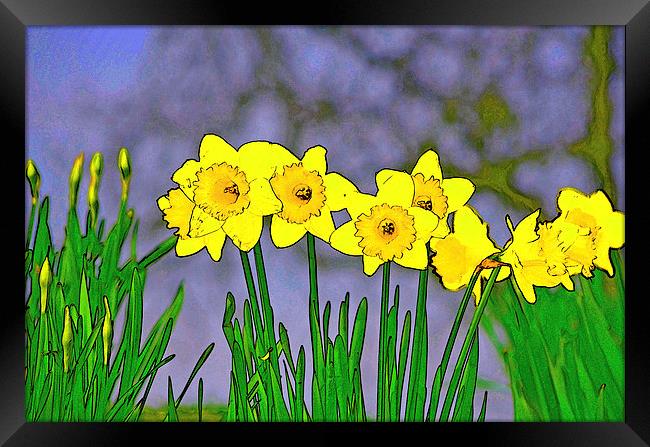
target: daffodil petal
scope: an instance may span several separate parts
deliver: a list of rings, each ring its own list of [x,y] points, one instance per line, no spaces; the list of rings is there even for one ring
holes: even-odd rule
[[[441,219],[433,232],[431,236],[435,238],[443,238],[450,234],[450,228],[446,220],[447,219]]]
[[[345,254],[358,256],[362,254],[362,249],[360,245],[361,238],[355,235],[357,230],[354,224],[354,221],[350,221],[337,228],[332,234],[330,238],[330,245],[335,249]]]
[[[240,159],[239,166],[245,173],[249,182],[259,178],[269,179],[275,172],[278,167],[300,162],[291,152],[279,144],[262,141],[255,141],[247,143],[240,147],[239,152]]]
[[[565,287],[566,290],[570,291],[574,291],[575,287],[573,282],[571,278],[567,275],[563,276],[561,280],[561,284]]]
[[[609,243],[608,245],[612,248],[617,249],[621,248],[625,243],[625,217],[624,213],[616,211],[611,214],[609,224],[607,228]]]
[[[279,248],[285,248],[294,244],[302,238],[306,234],[306,229],[303,224],[291,223],[283,219],[276,215],[273,215],[271,223],[271,237],[274,244]]]
[[[536,302],[536,296],[532,282],[528,281],[522,273],[515,270],[514,274],[516,283],[523,295],[527,302],[531,303],[531,304]]]
[[[394,259],[396,263],[405,267],[420,270],[427,268],[428,262],[428,255],[425,243],[417,240],[413,243],[413,247],[404,251],[402,257]]]
[[[421,155],[412,171],[412,175],[420,173],[424,176],[426,181],[432,177],[436,179],[442,179],[442,173],[438,155],[434,150],[429,150]]]
[[[279,212],[282,208],[282,203],[275,195],[268,180],[264,178],[258,178],[250,183],[250,189],[248,194],[250,199],[250,203],[249,208],[251,212],[260,216],[270,215]]]
[[[328,243],[332,234],[335,230],[334,223],[331,212],[326,205],[321,209],[321,213],[319,216],[315,216],[311,218],[305,223],[305,227],[310,233]]]
[[[594,261],[594,265],[599,268],[605,271],[610,277],[614,277],[614,269],[610,257],[610,249],[606,245],[602,245],[597,248],[596,253],[596,257]]]
[[[247,252],[258,242],[262,231],[263,218],[245,209],[243,213],[229,217],[224,223],[223,228],[227,235],[232,239],[234,244],[241,250]]]
[[[197,180],[197,172],[201,167],[201,163],[193,159],[189,159],[177,170],[172,174],[172,180],[177,183],[188,198],[193,200],[195,187],[193,183]]]
[[[348,195],[349,196],[348,201],[346,208],[352,219],[352,220],[356,220],[361,214],[369,214],[369,210],[375,205],[380,204],[376,197],[371,195],[358,192],[353,192]]]
[[[205,240],[202,238],[186,238],[184,239],[179,237],[175,247],[176,255],[180,257],[184,257],[192,255],[202,250],[205,246]]]
[[[380,258],[363,255],[363,267],[365,275],[372,276],[376,272],[380,265],[382,265],[385,261],[381,260]]]
[[[167,228],[179,228],[175,234],[183,237],[187,236],[189,229],[189,224],[194,205],[179,188],[168,190],[168,194],[158,199],[158,205],[163,213],[163,218],[167,223]]]
[[[447,213],[454,212],[467,203],[470,198],[475,191],[475,187],[473,183],[467,179],[459,177],[460,178],[451,178],[443,179],[441,183],[443,193],[447,198]]]
[[[215,232],[205,236],[205,243],[208,252],[213,261],[217,262],[221,259],[223,247],[225,242],[226,234],[223,230],[220,229]]]
[[[306,151],[302,159],[302,163],[305,168],[310,171],[316,171],[319,175],[324,176],[327,170],[327,166],[326,155],[327,150],[321,146],[314,146]]]
[[[188,235],[193,238],[204,236],[218,230],[223,226],[224,222],[216,219],[196,206],[195,205],[190,219]]]
[[[323,178],[327,206],[333,211],[339,211],[345,208],[349,205],[351,194],[358,193],[358,189],[353,183],[343,176],[337,173],[328,173]]]
[[[418,207],[408,207],[408,213],[414,217],[414,224],[416,232],[416,237],[419,239],[429,240],[432,234],[438,225],[440,219],[435,214],[431,212]]]
[[[214,164],[226,163],[231,166],[236,167],[239,163],[239,155],[234,147],[229,144],[220,136],[213,134],[206,134],[201,141],[199,151],[199,161],[201,166],[206,168]]]
[[[376,174],[376,180],[378,189],[377,196],[378,202],[393,205],[398,205],[404,208],[411,207],[413,202],[414,188],[412,176],[404,172],[385,169]]]

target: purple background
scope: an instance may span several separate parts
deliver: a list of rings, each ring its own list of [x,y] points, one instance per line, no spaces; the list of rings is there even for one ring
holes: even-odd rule
[[[51,225],[56,245],[62,242],[68,193],[67,177],[75,155],[84,150],[87,162],[96,150],[105,154],[105,171],[100,195],[102,216],[115,216],[120,185],[115,159],[121,145],[130,148],[134,171],[129,202],[141,220],[138,253],[142,256],[171,234],[162,221],[155,200],[174,186],[169,177],[187,158],[196,158],[203,133],[217,133],[236,147],[255,138],[272,140],[291,148],[299,157],[306,148],[319,144],[328,148],[329,169],[343,173],[366,192],[375,193],[374,173],[385,166],[410,170],[425,147],[434,143],[444,164],[474,174],[484,165],[544,148],[543,160],[518,160],[510,180],[515,188],[539,201],[547,215],[554,215],[557,188],[573,185],[589,193],[600,185],[591,164],[568,153],[567,148],[585,135],[590,114],[589,66],[585,64],[583,47],[589,28],[379,27],[308,28],[158,27],[29,27],[27,39],[27,156],[35,161],[42,175],[42,194],[51,196]],[[178,357],[161,371],[152,390],[150,404],[163,404],[166,399],[165,375],[171,375],[177,388],[183,385],[201,351],[213,340],[217,347],[202,370],[207,401],[227,402],[228,392],[229,355],[221,327],[226,291],[234,292],[240,317],[246,290],[236,248],[227,241],[222,262],[213,263],[205,251],[183,260],[169,255],[150,269],[144,299],[145,330],[150,327],[172,298],[180,280],[185,282],[185,303],[168,349]],[[351,292],[351,315],[364,295],[369,299],[368,325],[362,365],[366,405],[374,414],[377,340],[381,274],[369,278],[362,274],[360,258],[342,256],[318,240],[321,305],[332,299],[334,321],[346,290]],[[287,326],[294,354],[303,343],[309,353],[308,290],[305,240],[284,251],[272,248],[266,225],[262,238],[275,318]],[[618,191],[618,209],[624,209],[623,49],[624,28],[613,28],[610,47],[617,65],[608,85],[613,107],[611,134],[616,146],[611,166]],[[445,292],[433,277],[428,299],[430,359],[428,383],[440,358],[461,294]],[[512,404],[502,363],[485,336],[481,338],[479,376],[503,384],[503,389],[489,394],[487,419],[513,420]],[[487,89],[497,92],[515,117],[515,125],[495,129],[485,136],[485,150],[477,150],[471,139],[479,123],[473,105]],[[527,212],[486,188],[479,189],[470,201],[490,224],[492,237],[501,245],[507,240],[506,213],[516,222]],[[392,282],[401,286],[400,322],[407,309],[415,310],[417,272],[394,266]],[[450,100],[457,104],[459,119],[451,122],[444,117]],[[196,401],[196,380],[183,402]],[[87,175],[81,188],[85,197]]]

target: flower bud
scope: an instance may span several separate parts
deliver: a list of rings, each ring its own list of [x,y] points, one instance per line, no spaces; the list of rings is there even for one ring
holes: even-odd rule
[[[78,191],[81,178],[83,172],[84,154],[82,151],[76,158],[74,162],[73,167],[70,174],[69,180],[70,190],[69,194],[70,202],[70,207],[76,207]]]
[[[90,165],[90,181],[88,193],[88,200],[91,223],[91,227],[94,227],[97,220],[99,206],[98,193],[103,167],[103,157],[101,153],[98,152],[93,155]]]
[[[30,187],[32,199],[32,204],[36,204],[38,200],[40,188],[40,175],[33,161],[29,159],[26,166],[26,176],[28,180]]]
[[[107,297],[104,296],[105,315],[104,317],[102,330],[103,344],[103,357],[104,365],[108,365],[109,360],[112,341],[112,334],[113,330],[112,325],[110,308]]]
[[[70,310],[69,306],[65,306],[64,325],[62,338],[64,372],[67,373],[69,369],[72,351],[73,334],[72,329],[72,324],[70,316]]]
[[[131,163],[129,153],[127,149],[123,147],[120,150],[118,156],[118,168],[119,166],[122,182],[122,200],[124,201],[128,195],[128,192],[131,175]]]
[[[40,297],[40,302],[41,314],[45,313],[47,302],[48,292],[51,281],[51,271],[49,261],[47,256],[41,268],[39,276],[39,282],[41,294]]]

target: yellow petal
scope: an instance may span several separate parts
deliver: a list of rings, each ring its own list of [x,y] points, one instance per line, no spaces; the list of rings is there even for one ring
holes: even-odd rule
[[[609,248],[605,245],[597,246],[596,253],[596,257],[594,260],[594,265],[599,268],[605,271],[610,277],[614,277],[614,269],[610,257],[610,252]]]
[[[193,208],[192,214],[190,219],[188,235],[193,238],[204,236],[213,232],[219,229],[223,226],[224,221],[217,220],[207,213],[202,210],[197,206]]]
[[[380,265],[382,265],[385,261],[381,260],[380,258],[363,255],[363,266],[365,275],[372,276],[376,272]]]
[[[420,240],[416,240],[413,244],[412,248],[404,251],[402,257],[394,259],[396,263],[405,267],[420,270],[427,268],[428,262],[428,255],[425,243]]]
[[[202,238],[190,238],[182,239],[179,237],[176,244],[175,249],[177,256],[182,257],[193,255],[205,247],[205,240]]]
[[[413,202],[414,186],[412,177],[405,172],[392,170],[388,169],[384,169],[376,174],[376,181],[378,189],[377,197],[378,203],[385,203],[391,205],[398,205],[404,208],[410,208]]]
[[[248,194],[250,201],[249,210],[255,214],[261,216],[274,214],[280,211],[282,207],[281,201],[275,195],[268,180],[264,178],[258,178],[250,183],[250,189]]]
[[[450,228],[445,218],[440,220],[437,226],[433,232],[431,236],[435,238],[443,238],[450,234]]]
[[[538,238],[536,231],[538,225],[537,220],[541,210],[539,209],[527,216],[518,224],[516,228],[512,229],[512,223],[508,215],[506,216],[507,222],[513,236],[513,240],[517,240],[523,242],[532,242]]]
[[[314,146],[306,151],[302,159],[302,163],[305,168],[310,171],[316,171],[319,175],[324,176],[327,170],[326,153],[327,152],[325,148],[321,146]]]
[[[352,219],[352,220],[356,220],[361,214],[369,214],[369,210],[375,205],[380,204],[376,197],[371,195],[358,192],[353,192],[348,195],[348,198],[346,208]]]
[[[564,275],[561,280],[561,284],[569,291],[574,291],[575,288],[572,280],[568,275]]]
[[[353,183],[343,176],[337,173],[330,173],[323,176],[327,206],[333,211],[339,211],[345,208],[349,205],[350,195],[354,193],[358,193],[358,189]]]
[[[321,213],[319,216],[315,216],[311,218],[305,223],[305,227],[310,233],[328,243],[332,234],[335,230],[333,219],[330,211],[326,205],[321,209]]]
[[[442,179],[442,173],[439,160],[438,154],[433,150],[429,150],[421,155],[416,164],[412,172],[412,176],[413,175],[421,173],[424,177],[426,181],[432,177],[436,179]]]
[[[202,167],[208,167],[214,164],[226,163],[235,168],[239,163],[239,155],[234,147],[229,144],[220,136],[213,134],[206,134],[201,141],[199,151],[199,161]]]
[[[226,234],[222,229],[212,233],[205,237],[205,243],[208,252],[213,261],[218,262],[221,258],[222,254],[222,250],[225,242]]]
[[[345,254],[352,255],[362,255],[362,249],[360,245],[361,238],[355,235],[356,231],[357,231],[353,221],[350,221],[337,228],[332,234],[330,238],[330,245],[335,249]]]
[[[447,204],[448,206],[447,213],[454,212],[467,203],[470,198],[475,191],[475,187],[473,183],[467,179],[458,177],[460,178],[448,178],[442,180],[442,185],[443,193],[448,199]]]
[[[234,244],[241,250],[246,252],[251,250],[259,240],[262,230],[263,218],[245,209],[243,213],[229,217],[224,223],[223,228],[227,235],[232,239]]]
[[[193,199],[195,187],[193,182],[197,180],[196,172],[201,168],[201,163],[195,160],[189,159],[176,171],[172,174],[172,180],[177,183],[189,199]]]
[[[245,144],[239,148],[239,153],[240,159],[239,166],[245,173],[249,182],[259,178],[269,179],[275,172],[278,167],[298,163],[299,160],[289,151],[281,145],[264,141],[254,141]]]
[[[187,236],[189,229],[189,224],[194,205],[180,189],[176,188],[168,191],[168,195],[161,197],[158,201],[158,205],[161,209],[163,213],[163,219],[168,223],[167,228],[179,228],[175,234],[183,237]]]
[[[306,232],[305,226],[302,224],[291,223],[283,219],[276,215],[272,216],[271,229],[271,237],[274,244],[279,248],[283,248],[288,247],[294,244],[304,236]]]
[[[616,211],[612,213],[610,217],[609,222],[607,226],[607,234],[609,241],[608,245],[612,248],[617,249],[621,248],[625,243],[625,217],[624,213]]]
[[[536,297],[533,284],[528,280],[526,278],[523,273],[520,269],[515,269],[514,274],[515,280],[519,288],[527,302],[532,303],[536,303]]]
[[[417,239],[423,239],[427,242],[437,227],[440,219],[433,213],[418,207],[408,207],[408,213],[414,217],[414,223]]]

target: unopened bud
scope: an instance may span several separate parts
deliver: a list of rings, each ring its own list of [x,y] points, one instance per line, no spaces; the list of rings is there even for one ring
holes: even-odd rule
[[[69,369],[72,351],[73,334],[72,329],[72,322],[70,316],[70,310],[69,305],[65,307],[64,323],[62,339],[64,372],[67,373]]]
[[[129,153],[127,149],[123,147],[120,150],[118,156],[118,166],[120,171],[122,182],[122,200],[125,201],[128,195],[129,186],[131,177],[131,163]]]
[[[108,365],[109,360],[112,341],[112,325],[110,308],[107,297],[105,295],[104,298],[105,313],[102,330],[103,344],[103,357],[104,365]]]
[[[88,192],[88,200],[91,223],[91,227],[94,227],[97,221],[98,212],[99,208],[98,193],[103,167],[103,157],[101,153],[97,152],[92,157],[90,165],[90,182]]]
[[[76,158],[73,165],[69,178],[70,192],[69,191],[70,205],[72,207],[76,207],[78,191],[81,178],[83,172],[84,154],[82,151]]]
[[[47,302],[49,286],[51,282],[51,271],[49,261],[47,257],[46,257],[40,271],[39,278],[39,284],[41,293],[40,296],[40,304],[41,314],[45,313]]]
[[[37,203],[39,195],[40,187],[40,175],[33,161],[29,159],[26,165],[26,176],[28,180],[30,187],[32,199],[33,204]]]

